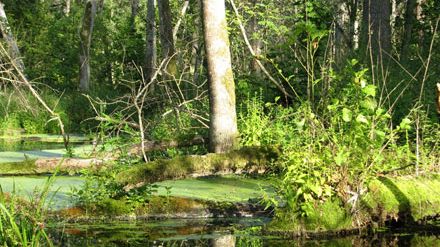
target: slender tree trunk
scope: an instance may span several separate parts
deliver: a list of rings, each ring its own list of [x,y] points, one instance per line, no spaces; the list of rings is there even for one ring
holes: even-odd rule
[[[139,8],[139,0],[131,0],[131,9],[130,26],[132,31],[136,30],[135,29],[135,19],[138,14]]]
[[[391,27],[390,22],[391,8],[391,4],[390,0],[363,0],[362,30],[361,31],[361,52],[368,52],[371,48],[371,53],[375,62],[380,62],[384,59],[388,59],[388,55],[384,54],[382,51],[389,53],[391,50]]]
[[[19,68],[24,75],[24,69],[25,69],[23,60],[22,60],[20,51],[19,50],[17,43],[14,37],[10,26],[4,9],[4,5],[1,1],[0,4],[0,31],[4,40],[5,40],[8,45],[8,51],[9,55],[14,61],[17,66],[18,70]]]
[[[82,27],[80,33],[80,90],[87,93],[90,89],[90,50],[92,38],[92,35],[94,27],[94,23],[97,10],[97,4],[96,0],[88,0],[86,3],[85,10],[82,23]]]
[[[353,50],[354,49],[357,47],[356,42],[358,39],[356,36],[356,26],[357,16],[359,4],[359,0],[350,0],[350,2],[348,6],[349,22],[349,28],[348,36],[349,48]]]
[[[173,36],[172,16],[170,7],[169,0],[159,0],[158,3],[159,16],[160,22],[159,26],[162,51],[162,56],[163,54],[164,59],[168,59],[167,64],[165,70],[169,75],[175,75],[177,70],[176,63],[177,59],[173,58],[175,51]]]
[[[149,82],[155,72],[157,62],[156,39],[156,5],[155,0],[147,0],[146,33],[147,37],[146,48],[146,56],[145,77],[144,75],[146,81]]]
[[[260,56],[262,51],[262,41],[260,36],[259,38],[259,31],[258,18],[257,11],[254,11],[254,15],[252,16],[250,29],[252,34],[251,43],[252,48],[255,52],[255,56]],[[253,58],[251,61],[251,67],[252,71],[258,76],[261,75],[261,69],[257,62],[257,60]],[[257,7],[257,0],[252,0],[251,3],[251,8],[255,10]]]
[[[232,69],[226,18],[225,0],[202,0],[203,14],[204,36],[208,67],[210,102],[210,131],[209,135],[210,141],[210,152],[221,153],[229,151],[237,146],[238,136],[235,102],[235,87]]]
[[[65,4],[63,10],[64,14],[67,16],[69,16],[71,11],[71,0],[65,0]]]
[[[404,61],[408,58],[408,54],[411,41],[412,37],[413,26],[416,19],[416,14],[417,0],[407,0],[405,14],[404,32],[403,34],[402,41],[402,45],[400,54],[401,56],[401,60]]]
[[[348,27],[349,25],[349,13],[348,9],[346,5],[340,1],[336,1],[335,11],[337,10],[335,19],[334,42],[334,47],[335,63],[337,66],[342,65],[348,52],[348,48],[350,47],[350,39],[348,36],[350,31]]]

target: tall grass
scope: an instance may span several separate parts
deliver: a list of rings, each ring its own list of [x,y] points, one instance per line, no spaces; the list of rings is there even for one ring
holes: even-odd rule
[[[12,193],[4,193],[0,186],[0,246],[24,246],[28,247],[47,246],[53,246],[52,242],[47,234],[45,230],[45,221],[47,214],[47,206],[53,196],[49,196],[49,190],[56,176],[54,175],[49,177],[41,190],[35,190],[30,200],[25,200],[16,195],[15,184]]]

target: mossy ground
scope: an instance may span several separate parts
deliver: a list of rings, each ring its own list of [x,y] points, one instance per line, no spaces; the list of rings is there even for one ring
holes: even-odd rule
[[[393,178],[381,177],[370,182],[369,186],[368,193],[362,197],[358,207],[357,214],[353,215],[350,211],[341,201],[337,199],[316,205],[313,212],[307,217],[298,219],[294,217],[291,212],[281,211],[270,225],[269,229],[276,231],[336,231],[346,229],[351,229],[368,225],[375,227],[383,226],[397,223],[401,225],[423,223],[425,218],[431,216],[440,214],[440,176],[436,175],[427,177],[405,177]]]

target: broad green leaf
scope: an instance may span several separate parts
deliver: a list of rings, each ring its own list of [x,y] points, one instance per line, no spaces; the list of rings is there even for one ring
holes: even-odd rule
[[[363,88],[362,87],[362,92],[368,96],[372,96],[375,97],[376,95],[376,91],[377,87],[374,85],[368,85]]]
[[[348,122],[350,122],[352,119],[352,111],[350,109],[344,108],[343,107],[342,113],[342,117],[343,121]]]
[[[368,120],[364,115],[360,114],[356,117],[356,121],[359,123],[361,123],[368,124]]]

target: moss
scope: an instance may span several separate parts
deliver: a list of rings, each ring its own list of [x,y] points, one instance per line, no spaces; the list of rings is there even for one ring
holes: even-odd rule
[[[276,217],[269,226],[271,230],[294,231],[334,231],[352,228],[352,218],[351,216],[344,207],[342,203],[339,199],[335,199],[331,200],[328,200],[321,204],[316,204],[313,209],[306,218],[302,218],[298,219],[292,212],[285,211],[278,212]]]
[[[128,214],[132,212],[132,205],[125,200],[123,199],[118,199],[120,200],[107,198],[99,202],[96,206],[96,212],[98,212],[112,216],[119,215],[124,215]]]
[[[137,215],[155,215],[170,214],[168,215],[177,214],[198,213],[205,209],[205,204],[197,200],[185,198],[176,197],[153,196],[145,206],[140,207],[135,210]]]
[[[360,204],[360,210],[356,216],[350,215],[339,200],[328,201],[315,207],[313,212],[306,218],[297,219],[292,212],[280,210],[272,223],[270,224],[269,229],[282,231],[325,230],[335,231],[345,229],[351,229],[360,223],[363,225],[370,225],[378,227],[388,224],[408,225],[422,223],[430,216],[438,215],[440,211],[440,178],[439,174],[427,177],[405,177],[393,178],[383,177],[370,181],[368,193],[362,197]]]
[[[159,160],[135,166],[118,174],[117,181],[123,184],[128,184],[135,185],[139,183],[151,183],[168,179],[184,178],[194,174],[205,175],[209,175],[221,172],[229,173],[238,171],[247,172],[255,172],[273,169],[272,165],[272,161],[277,159],[279,152],[276,148],[264,147],[245,147],[245,148],[222,154],[209,154],[201,156],[179,156],[173,159],[167,160]]]
[[[440,193],[437,188],[440,188],[440,175],[428,177],[420,177],[416,178],[412,177],[390,178],[383,177],[372,181],[369,186],[369,192],[362,201],[363,208],[368,213],[372,220],[383,223],[389,219],[406,223],[413,223],[421,220],[425,217],[436,214],[440,212]]]

